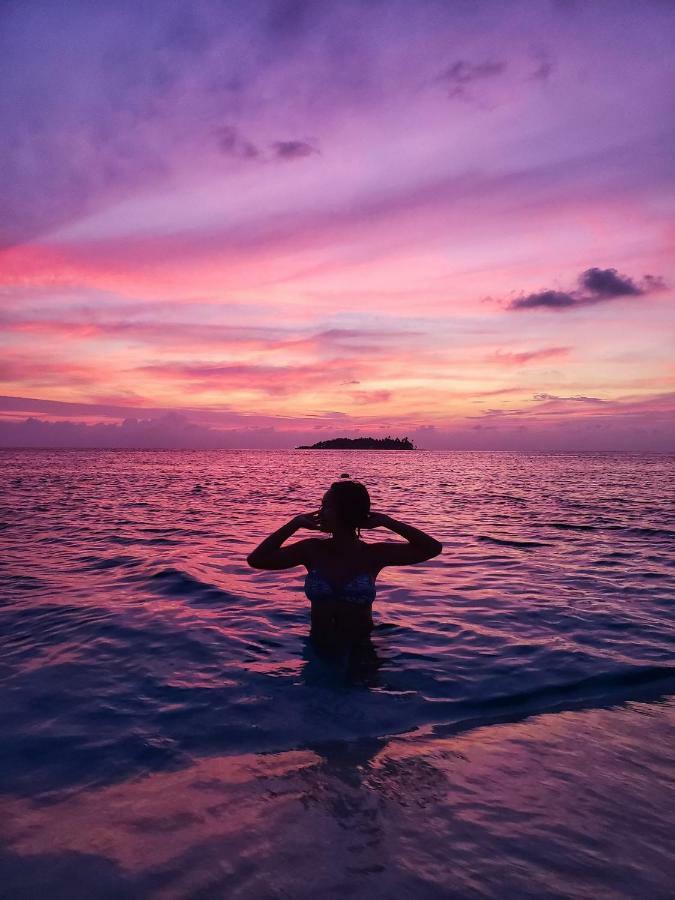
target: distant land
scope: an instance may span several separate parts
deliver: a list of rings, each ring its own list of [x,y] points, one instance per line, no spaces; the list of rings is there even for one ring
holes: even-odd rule
[[[301,445],[294,449],[365,449],[386,450],[413,450],[417,449],[410,440],[406,437],[402,439],[389,437],[381,438],[364,437],[355,439],[345,438],[337,438],[318,442],[312,445]]]

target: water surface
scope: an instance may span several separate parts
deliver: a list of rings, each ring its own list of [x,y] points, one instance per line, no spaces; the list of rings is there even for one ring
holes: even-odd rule
[[[671,824],[675,795],[672,752],[675,722],[673,458],[660,455],[322,451],[3,451],[0,455],[2,754],[0,783],[5,811],[0,876],[14,896],[119,897],[487,896],[669,896],[675,863]],[[262,538],[294,515],[317,507],[325,488],[344,471],[366,482],[376,509],[429,531],[445,544],[443,554],[426,563],[381,571],[375,608],[374,655],[365,660],[318,657],[308,641],[309,609],[302,588],[304,568],[267,572],[249,569],[244,557]],[[363,533],[366,540],[400,539],[379,528]]]

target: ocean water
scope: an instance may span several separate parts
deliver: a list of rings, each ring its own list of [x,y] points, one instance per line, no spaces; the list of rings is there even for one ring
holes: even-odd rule
[[[57,898],[552,897],[672,897],[675,889],[675,584],[675,458],[661,455],[314,451],[1,451],[0,456],[0,798],[0,896]],[[372,653],[367,659],[318,657],[308,640],[309,610],[302,588],[305,568],[266,572],[248,568],[245,556],[262,538],[296,514],[316,508],[326,487],[344,471],[366,483],[375,509],[428,531],[444,543],[443,554],[425,563],[380,572]],[[362,534],[366,540],[401,539],[379,528]]]

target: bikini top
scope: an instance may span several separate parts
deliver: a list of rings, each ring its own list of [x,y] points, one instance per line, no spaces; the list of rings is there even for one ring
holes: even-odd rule
[[[374,600],[376,595],[375,578],[369,574],[361,574],[350,579],[337,590],[315,569],[309,569],[305,579],[305,593],[310,601],[319,602],[327,600],[332,601],[343,601],[361,606],[370,606]]]

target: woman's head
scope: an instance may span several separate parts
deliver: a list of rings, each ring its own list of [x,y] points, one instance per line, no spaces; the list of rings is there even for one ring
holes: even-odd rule
[[[321,520],[322,530],[334,532],[337,526],[346,529],[356,529],[365,524],[370,512],[370,497],[366,486],[356,480],[346,480],[334,481],[324,495],[321,508]]]

